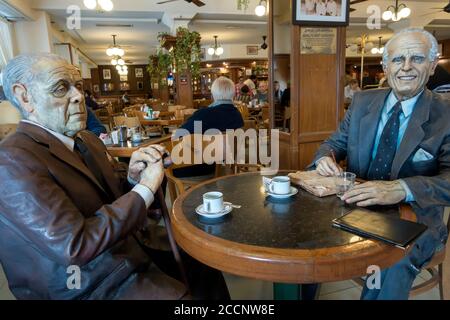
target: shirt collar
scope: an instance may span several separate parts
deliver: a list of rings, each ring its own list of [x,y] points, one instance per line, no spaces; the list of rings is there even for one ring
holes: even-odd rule
[[[21,120],[21,122],[22,122],[34,125],[39,127],[45,130],[54,136],[64,144],[70,151],[74,151],[74,143],[75,145],[74,139],[71,138],[64,135],[51,130],[37,123],[33,122],[29,120]]]
[[[225,99],[223,100],[217,100],[213,102],[213,103],[209,105],[209,107],[213,107],[224,104],[233,104],[233,101],[231,100]]]
[[[404,114],[405,118],[409,117],[413,111],[417,101],[421,95],[424,91],[423,89],[422,91],[413,97],[409,99],[402,101],[401,102],[403,114]],[[387,99],[386,105],[387,107],[387,113],[389,114],[392,110],[392,109],[397,102],[398,100],[393,91],[392,89]]]

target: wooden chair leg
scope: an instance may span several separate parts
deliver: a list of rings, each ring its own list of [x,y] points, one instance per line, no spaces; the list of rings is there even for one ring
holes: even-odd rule
[[[439,287],[440,289],[440,293],[441,299],[446,300],[450,300],[450,255],[448,251],[450,251],[450,250],[447,250],[445,259],[444,259],[443,263],[439,265],[439,270],[441,275]],[[446,245],[449,246],[449,244]]]

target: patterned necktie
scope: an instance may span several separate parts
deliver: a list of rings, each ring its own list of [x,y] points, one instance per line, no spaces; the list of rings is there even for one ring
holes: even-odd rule
[[[402,111],[401,102],[399,101],[393,106],[393,111],[384,128],[380,139],[376,155],[372,161],[367,176],[368,180],[391,180],[391,174],[392,164],[396,153],[400,123],[399,116]]]

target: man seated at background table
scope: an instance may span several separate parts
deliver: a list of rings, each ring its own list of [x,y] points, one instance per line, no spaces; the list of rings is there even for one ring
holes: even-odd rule
[[[355,93],[352,103],[337,132],[321,145],[314,161],[319,173],[328,176],[337,174],[342,170],[333,160],[329,153],[334,152],[337,161],[347,159],[347,171],[354,172],[361,178],[370,181],[356,186],[344,195],[343,201],[363,207],[375,205],[392,205],[404,202],[411,205],[417,216],[418,222],[426,224],[429,228],[417,241],[405,258],[395,265],[381,272],[381,288],[369,290],[365,285],[362,294],[362,299],[407,299],[413,282],[420,270],[445,243],[448,235],[443,219],[444,208],[450,204],[450,104],[424,87],[428,80],[434,72],[437,62],[438,46],[435,38],[427,31],[412,28],[403,30],[395,35],[386,45],[383,57],[383,66],[391,89],[371,90]]]
[[[111,158],[107,156],[106,148],[96,136],[85,130],[87,116],[82,89],[82,79],[77,69],[58,56],[49,54],[20,55],[9,62],[3,72],[3,84],[6,96],[24,116],[16,132],[0,143],[0,236],[0,259],[14,297],[21,299],[178,299],[185,297],[186,289],[182,284],[158,269],[176,270],[175,261],[171,265],[163,253],[159,262],[153,252],[137,240],[137,231],[147,226],[147,212],[163,179],[163,165],[162,156],[165,151],[160,145],[141,149],[132,155],[128,173]],[[228,298],[228,292],[221,273],[194,264],[187,271],[193,296],[197,298]],[[133,187],[129,181],[139,181]]]

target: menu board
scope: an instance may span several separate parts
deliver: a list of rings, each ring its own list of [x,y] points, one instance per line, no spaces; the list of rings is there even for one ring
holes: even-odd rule
[[[301,54],[336,54],[336,48],[337,28],[323,28],[317,27],[315,28],[301,28],[301,35],[300,40]]]

